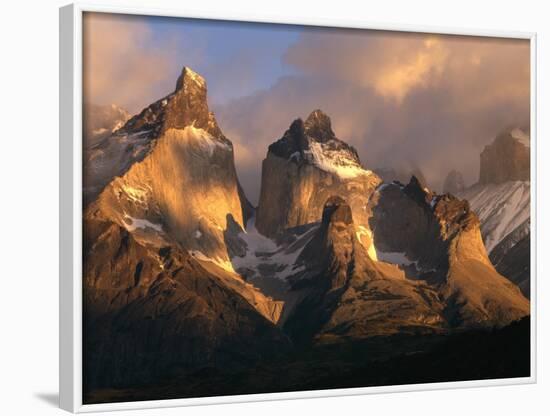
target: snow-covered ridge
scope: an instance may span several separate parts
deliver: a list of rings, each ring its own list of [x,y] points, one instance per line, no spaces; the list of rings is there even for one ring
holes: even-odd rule
[[[523,223],[530,218],[530,181],[513,181],[500,184],[494,184],[476,185],[464,191],[458,196],[468,200],[473,211],[478,215],[481,225],[481,231],[488,254],[501,241],[510,233]]]
[[[304,150],[304,155],[306,159],[322,170],[334,174],[343,179],[348,179],[357,177],[363,175],[370,175],[372,172],[363,168],[357,161],[354,155],[344,149],[333,149],[330,143],[320,143],[314,140],[309,140],[309,150]],[[290,159],[299,158],[299,153],[291,155]]]

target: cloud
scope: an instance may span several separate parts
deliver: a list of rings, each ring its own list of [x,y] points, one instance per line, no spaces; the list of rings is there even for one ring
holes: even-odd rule
[[[498,132],[511,125],[523,125],[529,118],[529,45],[527,41],[503,39],[364,31],[311,29],[283,55],[285,62],[297,69],[299,75],[284,78],[271,88],[216,108],[221,127],[230,139],[237,138],[236,155],[239,172],[245,183],[259,182],[261,166],[260,162],[253,163],[254,158],[263,158],[270,143],[280,138],[293,119],[307,116],[314,108],[321,108],[331,116],[336,135],[356,147],[364,164],[370,168],[385,166],[420,166],[432,188],[438,189],[451,169],[460,169],[469,183],[476,182],[479,169],[479,154]],[[253,201],[257,198],[259,184],[245,188]]]
[[[181,69],[181,64],[177,59],[173,51],[182,49],[182,40],[168,35],[164,41],[162,47],[155,43],[154,32],[142,17],[96,13],[85,13],[83,25],[83,71],[84,99],[95,104],[108,104],[113,103],[123,106],[132,113],[139,111],[146,105],[160,98],[159,92],[166,95],[174,88],[177,71]]]
[[[381,96],[401,102],[408,92],[416,87],[426,85],[435,77],[440,76],[448,56],[448,52],[437,37],[413,34],[406,35],[387,32],[327,29],[322,29],[313,31],[303,36],[301,41],[288,50],[284,60],[305,72],[319,76],[328,76],[355,83],[363,87],[372,87]]]
[[[425,40],[415,54],[406,61],[402,63],[388,68],[380,68],[373,80],[373,85],[378,93],[383,96],[396,99],[399,103],[403,101],[404,97],[413,89],[420,86],[426,86],[434,76],[438,77],[442,74],[447,56],[447,51],[442,46],[440,41],[434,38]]]
[[[529,60],[529,42],[524,40],[455,36],[433,35],[393,32],[332,29],[316,29],[304,34],[300,40],[288,50],[284,58],[287,63],[312,76],[329,77],[365,87],[372,87],[380,96],[396,99],[399,103],[411,92],[419,88],[436,88],[451,87],[459,98],[462,92],[480,92],[487,98],[516,96],[528,94]]]
[[[243,27],[213,31],[211,25],[190,27],[184,20],[154,21],[143,17],[105,14],[86,14],[84,21],[84,92],[86,100],[99,104],[116,103],[134,113],[171,91],[182,65],[189,65],[206,77],[209,87],[209,101],[226,136],[234,142],[238,173],[251,201],[258,201],[262,162],[269,144],[280,138],[295,117],[305,118],[313,109],[320,108],[330,115],[337,135],[357,148],[364,165],[369,168],[419,166],[433,188],[439,189],[449,169],[459,169],[470,184],[478,180],[479,154],[498,132],[509,126],[526,124],[529,119],[530,54],[528,41],[522,40],[342,29],[304,28],[299,36],[288,37],[276,47],[266,47],[277,35],[268,35],[257,29],[249,33],[239,32]],[[250,44],[250,36],[257,40]]]

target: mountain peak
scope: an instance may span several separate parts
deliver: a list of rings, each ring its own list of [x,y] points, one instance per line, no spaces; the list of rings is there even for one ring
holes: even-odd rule
[[[305,122],[300,118],[295,119],[281,138],[269,146],[268,152],[282,158],[296,162],[304,161],[315,164],[320,168],[346,178],[355,177],[366,172],[362,167],[356,149],[352,146],[337,138],[331,127],[331,120],[325,113],[317,109],[310,113]]]
[[[530,174],[530,154],[529,139],[527,133],[520,129],[511,129],[501,133],[488,145],[484,149],[480,155],[480,172],[479,183],[484,184],[491,183],[498,184],[509,181],[528,181]]]
[[[206,131],[211,135],[221,139],[225,139],[218,125],[212,112],[210,112],[207,101],[207,87],[205,79],[200,75],[188,67],[184,66],[176,84],[176,89],[174,93],[167,97],[167,100],[162,100],[161,103],[166,103],[163,128],[166,130],[170,128],[183,129],[189,126]]]
[[[306,120],[304,124],[305,130],[307,135],[315,139],[320,142],[325,142],[335,138],[335,135],[332,129],[331,125],[331,121],[329,116],[319,109],[316,109],[310,113]]]
[[[429,195],[429,191],[419,179],[414,175],[412,175],[410,180],[408,184],[403,188],[403,192],[406,194],[422,206],[427,206],[427,199]]]
[[[319,110],[314,110],[305,121],[299,118],[294,120],[281,138],[270,145],[262,167],[262,180],[260,198],[256,219],[256,226],[259,232],[267,236],[274,236],[289,228],[319,221],[322,217],[324,204],[331,195],[342,195],[346,197],[357,224],[367,224],[367,211],[365,207],[368,203],[369,196],[380,182],[379,177],[362,166],[357,152],[354,147],[337,138],[332,130],[329,117]],[[286,208],[280,209],[281,200],[289,195],[301,195],[307,188],[308,196]]]
[[[206,89],[206,82],[204,78],[190,68],[186,66],[184,66],[180,75],[177,80],[175,92],[177,92],[186,87],[184,86],[189,86],[193,85],[202,89]]]
[[[425,186],[424,185],[421,180],[419,180],[417,176],[413,174],[410,179],[409,183],[405,186],[408,187],[411,189],[416,189],[424,191]]]

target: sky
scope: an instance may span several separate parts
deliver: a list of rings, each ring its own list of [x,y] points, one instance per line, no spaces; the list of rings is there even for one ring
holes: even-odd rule
[[[86,14],[84,24],[84,100],[97,104],[117,104],[133,114],[172,91],[182,66],[189,66],[207,80],[209,106],[214,113],[223,132],[234,144],[237,171],[246,194],[253,203],[257,202],[260,187],[261,165],[270,144],[280,138],[294,119],[307,117],[311,111],[320,108],[331,117],[333,129],[338,137],[356,147],[364,167],[371,169],[384,167],[405,168],[419,167],[431,188],[439,191],[448,172],[454,168],[462,173],[467,185],[476,183],[479,173],[479,154],[503,129],[516,126],[529,126],[530,53],[528,40],[522,40],[312,27],[111,14]]]

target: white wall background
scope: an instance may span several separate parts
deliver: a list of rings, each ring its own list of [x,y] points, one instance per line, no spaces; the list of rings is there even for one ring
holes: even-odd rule
[[[56,408],[58,375],[58,50],[58,9],[66,2],[55,0],[11,0],[2,3],[0,50],[0,295],[0,415],[51,415],[65,413]],[[130,4],[168,8],[186,8],[200,12],[250,13],[277,18],[356,20],[385,23],[445,26],[474,29],[538,31],[538,161],[539,218],[538,229],[538,317],[538,385],[501,387],[302,400],[118,413],[152,415],[211,415],[224,414],[255,415],[306,414],[327,415],[357,412],[373,414],[471,415],[492,414],[498,415],[541,414],[550,408],[549,338],[549,270],[550,228],[548,183],[550,179],[548,138],[550,134],[550,30],[548,5],[543,1],[496,1],[464,0],[451,2],[420,0],[382,0],[370,2],[354,0],[318,1],[281,0],[261,2],[256,0],[135,1]],[[126,4],[116,0],[106,0],[99,3]]]

